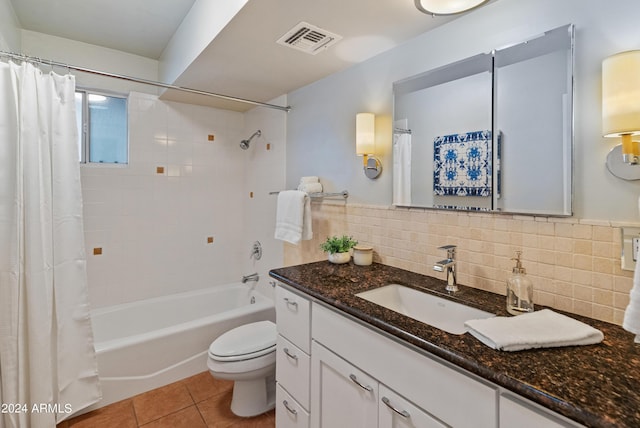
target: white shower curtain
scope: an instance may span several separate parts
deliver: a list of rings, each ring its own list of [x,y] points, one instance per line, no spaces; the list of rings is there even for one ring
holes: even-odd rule
[[[44,74],[32,64],[0,63],[0,402],[5,406],[0,414],[0,428],[27,428],[54,427],[57,421],[101,399],[89,312],[82,216],[82,205],[75,116],[75,78],[69,75]]]

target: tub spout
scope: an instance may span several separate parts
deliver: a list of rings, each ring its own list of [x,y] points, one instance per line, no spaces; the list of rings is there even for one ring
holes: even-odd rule
[[[250,281],[253,281],[258,282],[259,278],[259,277],[258,273],[254,273],[252,274],[243,276],[241,280],[242,283],[246,283]]]

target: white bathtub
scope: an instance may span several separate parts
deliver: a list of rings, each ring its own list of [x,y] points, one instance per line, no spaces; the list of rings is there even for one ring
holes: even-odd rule
[[[100,378],[104,397],[99,403],[84,411],[92,410],[207,370],[206,362],[208,348],[212,341],[223,333],[235,327],[251,322],[262,320],[275,320],[275,309],[271,300],[251,290],[251,285],[238,283],[216,286],[199,290],[97,309],[91,312]]]

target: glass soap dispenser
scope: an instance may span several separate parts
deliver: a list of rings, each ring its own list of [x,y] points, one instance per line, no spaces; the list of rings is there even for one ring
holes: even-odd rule
[[[521,257],[522,251],[516,251],[516,257],[511,259],[516,261],[516,265],[513,269],[512,274],[507,281],[507,297],[506,308],[509,313],[513,315],[517,315],[525,313],[534,311],[533,298],[533,288],[531,280],[527,277],[525,268],[522,267]]]

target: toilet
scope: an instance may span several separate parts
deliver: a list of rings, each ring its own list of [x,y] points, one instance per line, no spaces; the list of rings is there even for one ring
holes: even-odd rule
[[[215,378],[234,381],[231,409],[234,414],[243,417],[249,417],[258,415],[274,408],[275,404],[275,388],[276,340],[277,336],[276,325],[270,321],[260,321],[237,327],[226,332],[213,341],[209,348],[207,365],[210,373]]]

